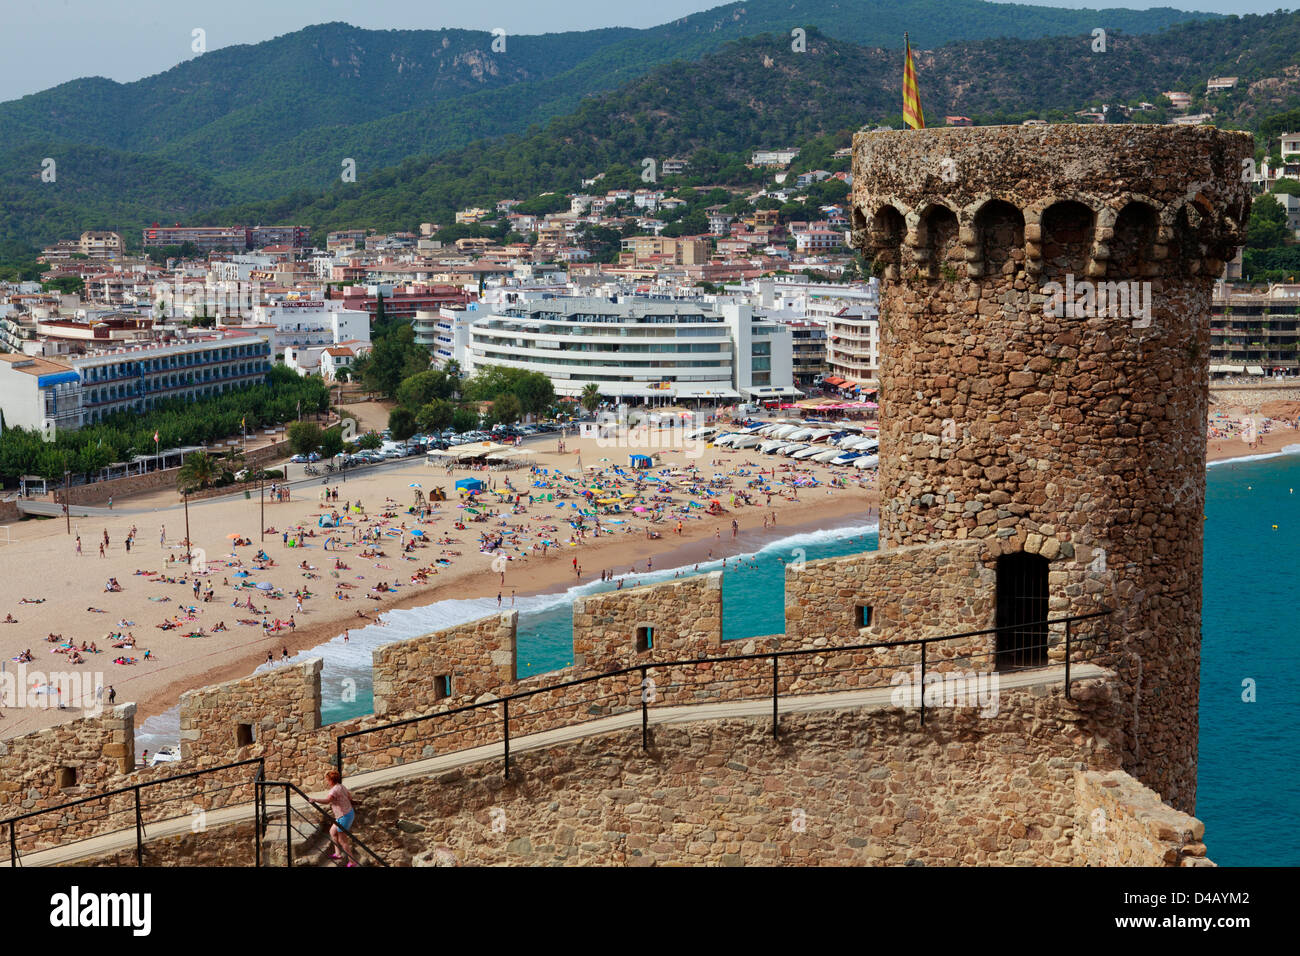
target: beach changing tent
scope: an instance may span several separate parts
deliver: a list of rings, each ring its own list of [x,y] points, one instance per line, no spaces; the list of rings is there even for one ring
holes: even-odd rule
[[[464,489],[470,492],[482,492],[485,488],[485,484],[481,480],[473,478],[466,478],[456,481],[455,487],[458,490]]]
[[[652,465],[652,461],[649,456],[637,454],[630,455],[630,466],[635,469],[649,469]]]

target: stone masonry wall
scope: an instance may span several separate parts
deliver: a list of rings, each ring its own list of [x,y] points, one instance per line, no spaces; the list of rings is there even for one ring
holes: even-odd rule
[[[240,751],[256,742],[269,747],[276,738],[291,738],[317,730],[321,725],[321,699],[320,676],[323,659],[312,658],[291,666],[276,667],[249,677],[208,686],[182,694],[180,700],[180,739],[182,760],[189,760],[203,755],[231,760],[245,759]],[[243,742],[238,739],[241,732],[249,735]]]
[[[517,653],[516,648],[517,611],[508,611],[413,639],[386,644],[376,649],[373,655],[374,711],[376,715],[393,715],[405,712],[427,712],[445,697],[440,679],[449,678],[451,696],[469,700],[516,680]]]
[[[1183,810],[1195,807],[1203,514],[1207,417],[1210,297],[1213,281],[1242,242],[1250,198],[1239,164],[1254,149],[1249,136],[1207,128],[1057,125],[860,133],[854,138],[854,240],[881,272],[880,476],[882,549],[963,537],[986,539],[995,554],[1026,550],[1034,535],[1098,553],[1109,576],[1125,658],[1118,664],[1137,714],[1124,748],[1126,768]],[[1091,597],[1066,601],[1069,611],[1086,612],[1096,607]],[[1087,573],[1074,569],[1076,591],[1088,595]]]
[[[668,660],[717,654],[722,641],[722,572],[713,572],[683,580],[582,597],[574,601],[573,618],[574,665],[580,667],[613,661],[635,650],[637,629],[644,627],[653,628],[653,649]]]
[[[732,719],[654,728],[650,752],[642,751],[639,731],[622,731],[516,756],[507,782],[496,762],[356,791],[357,833],[379,854],[395,865],[750,865],[1068,865],[1076,862],[1078,775],[1081,769],[1113,770],[1119,760],[1106,738],[1114,713],[1106,685],[1097,681],[1069,703],[1056,686],[1005,693],[998,717],[982,718],[972,709],[935,710],[921,728],[915,711],[855,710],[785,715],[776,741],[765,719]],[[146,846],[146,864],[251,860],[248,827],[234,827]],[[99,862],[118,866],[134,859],[125,852]]]
[[[1200,866],[1213,865],[1206,857],[1206,847],[1203,841],[1205,827],[1201,821],[1161,802],[1158,795],[1123,771],[1115,770],[1108,772],[1091,771],[1077,774],[1073,854],[1077,865],[1098,866]]]

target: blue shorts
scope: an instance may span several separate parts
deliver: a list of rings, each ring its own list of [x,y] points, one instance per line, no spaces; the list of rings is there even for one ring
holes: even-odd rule
[[[341,817],[337,818],[336,823],[339,829],[349,833],[355,817],[355,809]]]

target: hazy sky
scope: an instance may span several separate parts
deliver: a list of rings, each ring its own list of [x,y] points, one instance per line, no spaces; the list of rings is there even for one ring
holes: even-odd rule
[[[204,29],[208,51],[228,45],[259,42],[316,23],[340,21],[371,29],[503,28],[512,33],[542,33],[610,26],[648,27],[694,12],[723,5],[719,0],[641,0],[612,3],[607,0],[561,0],[557,3],[534,0],[477,0],[472,4],[434,0],[212,0],[200,3],[189,0],[0,0],[0,33],[6,41],[0,60],[0,100],[12,99],[81,77],[98,75],[125,82],[163,71],[192,56],[192,30]],[[1020,0],[1027,3],[1063,7],[1124,7],[1138,9],[1159,6],[1240,14],[1269,12],[1279,8],[1278,0],[1156,0],[1152,2],[1085,2]]]

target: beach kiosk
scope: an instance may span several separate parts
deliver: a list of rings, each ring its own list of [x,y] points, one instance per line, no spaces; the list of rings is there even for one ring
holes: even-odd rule
[[[461,491],[471,494],[482,492],[485,488],[484,482],[475,478],[464,478],[456,481],[455,486],[458,492]]]
[[[651,468],[652,464],[652,460],[650,456],[638,454],[632,454],[630,457],[630,466],[634,469],[642,470]]]

